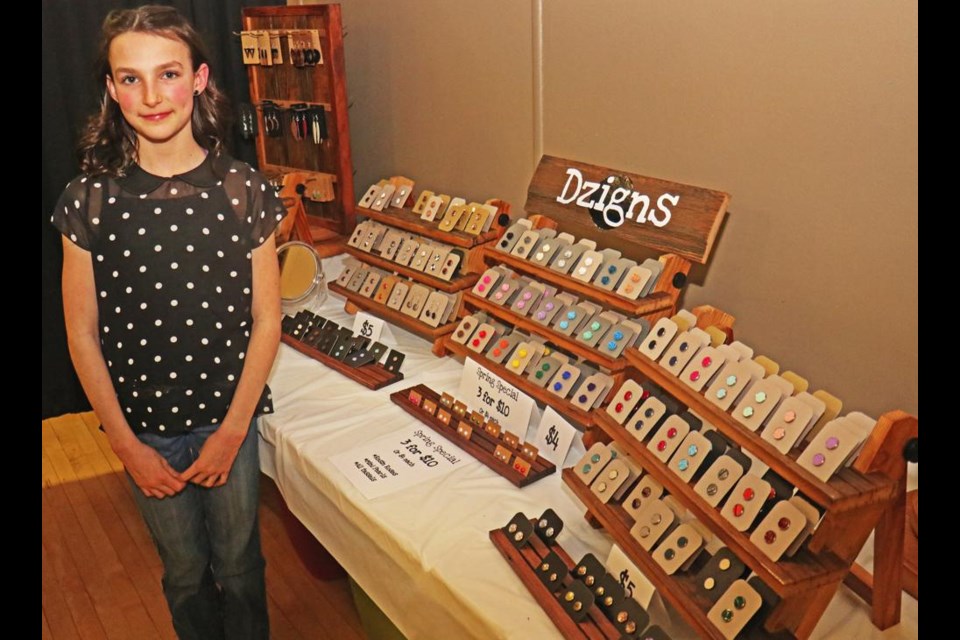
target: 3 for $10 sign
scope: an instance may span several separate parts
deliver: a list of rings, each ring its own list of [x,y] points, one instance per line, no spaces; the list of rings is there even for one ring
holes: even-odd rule
[[[500,377],[471,359],[467,359],[464,365],[457,398],[467,404],[469,408],[482,414],[488,419],[494,420],[504,428],[523,437],[527,428],[535,405],[534,400]]]

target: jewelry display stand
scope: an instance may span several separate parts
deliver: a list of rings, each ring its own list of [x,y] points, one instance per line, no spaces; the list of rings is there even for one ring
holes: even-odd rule
[[[480,256],[483,247],[495,241],[504,232],[501,218],[506,219],[510,205],[501,201],[491,201],[499,209],[489,231],[474,236],[457,230],[443,231],[438,228],[438,223],[421,220],[419,214],[413,213],[409,205],[413,198],[412,192],[400,208],[389,206],[380,211],[360,206],[356,208],[357,214],[391,228],[415,234],[423,238],[454,247],[463,252],[458,275],[447,281],[408,266],[399,264],[368,251],[347,245],[347,253],[366,265],[410,279],[433,289],[457,295],[474,285],[483,266]],[[368,312],[433,343],[433,352],[440,357],[444,354],[443,347],[444,336],[452,332],[457,324],[461,301],[457,305],[446,324],[434,327],[336,283],[330,283],[330,289],[346,299],[345,310],[352,314],[360,310]]]
[[[532,596],[546,613],[564,638],[568,640],[619,640],[624,634],[608,619],[596,604],[591,604],[583,620],[576,623],[564,609],[554,590],[541,581],[537,574],[540,567],[551,552],[555,553],[563,563],[567,574],[577,565],[562,547],[555,543],[548,545],[535,535],[531,536],[529,541],[522,549],[513,545],[504,529],[494,529],[489,532],[490,539]],[[568,587],[573,580],[568,574],[562,582],[562,587]],[[530,522],[535,525],[536,520]]]
[[[674,315],[692,262],[706,264],[730,197],[724,193],[544,155],[529,185],[526,206],[532,230],[548,229],[594,242],[597,250],[613,248],[625,257],[638,259],[652,251],[664,251],[657,260],[661,272],[647,296],[634,299],[532,261],[533,249],[524,258],[494,244],[486,245],[480,254],[485,267],[503,265],[512,270],[516,277],[526,277],[633,320],[642,319],[651,323],[662,317]],[[612,376],[615,388],[621,384],[627,361],[623,354],[610,357],[563,333],[472,292],[464,292],[462,316],[479,311],[516,330],[544,341],[547,345]],[[586,411],[476,352],[448,336],[442,346],[445,351],[462,358],[471,357],[542,403],[554,406],[578,427],[590,431],[598,411]],[[596,208],[585,208],[583,199],[573,196],[574,187],[591,181],[596,185],[615,186],[637,196],[633,199],[622,200],[620,226],[612,227],[599,217]],[[653,212],[640,211],[640,204],[630,208],[631,201],[656,205],[658,198],[673,198],[677,202],[665,226],[657,226],[663,219],[652,220]],[[597,204],[603,197],[609,203],[614,191],[607,190],[607,197],[595,192],[588,204]],[[724,326],[724,318],[714,317],[713,324]],[[613,396],[610,392],[601,406]]]
[[[883,629],[899,621],[906,470],[905,454],[918,438],[918,419],[896,410],[880,417],[853,464],[838,471],[824,483],[797,461],[798,449],[786,455],[645,355],[631,350],[627,356],[631,366],[624,371],[627,379],[662,390],[676,402],[715,427],[719,434],[796,488],[796,492],[823,514],[811,536],[795,555],[775,561],[763,552],[750,534],[737,529],[718,507],[713,507],[645,443],[604,412],[597,412],[596,425],[604,440],[612,442],[664,488],[667,493],[726,546],[779,597],[777,603],[749,638],[784,633],[800,638],[808,638],[845,577],[860,573],[853,563],[871,532],[875,530],[875,575],[872,594],[875,625]],[[701,637],[724,638],[724,633],[707,616],[712,603],[699,594],[691,574],[668,575],[631,533],[635,518],[620,503],[603,503],[572,468],[563,470],[563,481],[586,506],[589,518],[600,524]],[[866,585],[856,592],[867,597]]]
[[[241,11],[244,31],[265,32],[279,36],[279,49],[283,62],[279,64],[247,64],[251,101],[257,109],[259,135],[256,140],[258,162],[262,172],[271,178],[289,175],[284,181],[284,200],[295,219],[290,238],[316,244],[321,255],[331,255],[355,227],[353,178],[340,4],[308,5],[310,6],[246,7]],[[316,110],[322,108],[324,138],[317,143],[310,134],[298,139],[292,135],[294,109],[300,105]],[[319,60],[307,65],[295,65],[289,47],[290,39],[308,39],[312,31],[319,36]],[[278,136],[267,135],[262,106],[266,100],[276,105]],[[309,198],[312,179],[333,184],[332,198],[322,202]]]
[[[293,336],[283,334],[280,341],[301,353],[325,365],[329,368],[372,390],[377,390],[403,380],[404,376],[401,372],[390,372],[381,364],[369,364],[358,367],[352,367],[321,351],[303,343]]]
[[[438,417],[435,412],[444,410],[440,404],[440,395],[425,385],[418,386],[392,393],[391,400],[410,414],[470,454],[486,466],[521,488],[556,472],[555,465],[539,455],[531,456],[529,460],[523,457],[522,447],[508,442],[499,434],[495,435],[485,430],[482,424],[473,423],[465,416],[460,416],[446,408],[448,417],[444,420]],[[433,403],[435,413],[430,413],[423,408],[423,399]],[[413,402],[414,397],[419,398],[420,402]],[[502,451],[503,458],[496,457]],[[460,427],[461,422],[465,424],[465,428]]]

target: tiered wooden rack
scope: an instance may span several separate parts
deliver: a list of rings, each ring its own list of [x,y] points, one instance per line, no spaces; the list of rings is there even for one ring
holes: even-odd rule
[[[596,240],[598,248],[615,247],[628,257],[638,257],[652,249],[665,252],[658,258],[664,269],[651,292],[644,298],[633,300],[497,249],[494,243],[486,246],[477,254],[484,268],[500,264],[516,272],[593,302],[631,318],[643,317],[652,322],[675,313],[692,262],[706,263],[730,197],[726,194],[544,155],[530,183],[526,207],[533,229],[547,228],[570,232],[576,237]],[[620,228],[604,230],[595,225],[583,207],[558,202],[568,170],[579,170],[588,179],[602,182],[611,175],[623,183],[681,194],[684,206],[675,211],[670,234],[651,225],[644,226],[628,220]],[[465,292],[461,316],[481,310],[499,321],[540,338],[563,351],[610,374],[616,387],[622,382],[627,360],[623,357],[611,358],[559,332],[476,295]],[[472,357],[540,402],[553,405],[580,428],[591,430],[596,412],[586,412],[516,374],[455,342],[448,335],[441,348],[459,357]]]
[[[406,206],[402,208],[389,208],[382,212],[358,206],[356,211],[360,215],[397,229],[401,229],[461,249],[464,253],[459,275],[448,282],[417,270],[400,265],[368,252],[348,246],[346,250],[350,255],[365,263],[386,271],[395,273],[447,293],[458,293],[475,285],[484,264],[481,254],[485,246],[496,241],[503,232],[503,227],[499,220],[495,220],[490,230],[476,236],[457,231],[444,232],[438,229],[436,222],[424,222]],[[458,323],[459,309],[455,309],[448,323],[437,327],[431,327],[418,320],[345,288],[334,282],[329,285],[330,290],[346,299],[345,310],[349,313],[355,313],[360,310],[373,314],[434,344],[433,351],[439,356],[444,354],[444,337],[452,332]]]
[[[895,513],[905,501],[906,462],[903,453],[907,444],[918,437],[918,420],[899,411],[883,414],[853,466],[838,471],[828,482],[822,482],[795,461],[796,452],[786,456],[685,385],[638,352],[631,352],[626,376],[643,384],[652,383],[716,427],[723,436],[755,457],[797,488],[798,495],[804,496],[824,513],[819,525],[802,550],[793,556],[774,563],[751,542],[748,534],[737,531],[721,514],[720,509],[711,507],[659,459],[604,412],[597,412],[596,425],[605,440],[612,440],[709,529],[781,598],[760,629],[753,630],[751,637],[785,633],[798,638],[808,638],[848,572],[872,530],[877,529],[877,577],[874,581],[875,625],[887,626],[899,619],[900,559],[884,560],[885,553],[896,553],[897,528],[902,546],[903,522]],[[585,505],[590,516],[601,525],[702,637],[723,638],[718,629],[706,618],[709,603],[701,600],[689,575],[668,576],[630,534],[633,518],[618,504],[603,504],[570,468],[563,471],[564,482]],[[889,592],[896,593],[896,616],[887,613],[893,599]],[[875,611],[880,600],[887,618],[881,619]],[[893,517],[885,517],[893,509]]]
[[[339,3],[305,6],[247,7],[242,10],[243,29],[247,31],[277,31],[281,36],[282,53],[285,63],[269,66],[247,65],[251,103],[256,107],[268,99],[282,108],[298,102],[324,106],[328,138],[318,145],[309,140],[293,140],[288,122],[284,120],[281,127],[282,134],[276,137],[266,136],[262,111],[258,108],[257,156],[260,169],[269,176],[305,172],[328,175],[334,184],[334,199],[328,202],[315,202],[287,192],[296,202],[287,207],[297,219],[293,226],[295,239],[317,244],[322,254],[328,255],[348,237],[355,225],[353,171],[351,152],[341,10]],[[313,66],[295,67],[288,56],[286,32],[304,30],[319,31],[322,63]]]

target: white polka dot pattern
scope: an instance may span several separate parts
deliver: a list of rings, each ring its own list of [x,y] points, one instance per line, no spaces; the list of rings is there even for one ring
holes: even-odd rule
[[[52,224],[78,246],[92,252],[101,328],[101,345],[122,407],[130,424],[141,430],[175,435],[195,426],[219,423],[225,414],[242,371],[251,320],[252,285],[251,252],[272,233],[286,211],[260,175],[241,162],[228,160],[208,161],[189,173],[163,180],[134,168],[126,179],[100,177],[96,183],[81,177],[68,185],[53,212]],[[258,405],[258,413],[273,411],[266,387]],[[209,180],[218,164],[225,164],[221,179]]]

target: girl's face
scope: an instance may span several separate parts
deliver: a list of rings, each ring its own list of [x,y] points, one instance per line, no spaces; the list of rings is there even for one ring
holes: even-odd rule
[[[113,38],[109,50],[109,60],[112,76],[106,78],[107,87],[111,97],[117,102],[124,117],[138,135],[140,145],[192,141],[191,118],[194,106],[194,92],[205,90],[209,70],[204,63],[194,73],[188,46],[181,41],[147,33],[128,32]]]

